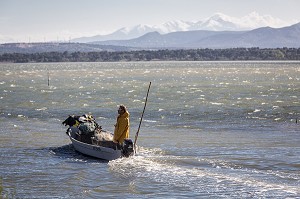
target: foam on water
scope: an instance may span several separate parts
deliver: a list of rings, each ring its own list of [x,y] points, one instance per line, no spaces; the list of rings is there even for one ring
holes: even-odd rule
[[[293,186],[284,184],[277,180],[277,176],[299,180],[299,175],[293,177],[274,172],[264,172],[253,169],[245,169],[242,167],[235,165],[229,164],[223,161],[193,157],[185,157],[168,155],[159,149],[155,149],[152,151],[149,149],[140,148],[138,155],[133,157],[120,159],[109,162],[110,170],[115,174],[127,178],[135,179],[138,178],[144,178],[149,180],[149,183],[158,184],[157,190],[161,184],[192,192],[197,196],[197,193],[204,193],[209,194],[212,196],[224,197],[228,196],[235,197],[249,197],[274,196],[279,197],[280,195],[284,196],[288,195],[293,196],[300,194],[297,184]],[[276,178],[272,181],[266,179],[270,178]],[[206,190],[207,186],[211,189]]]

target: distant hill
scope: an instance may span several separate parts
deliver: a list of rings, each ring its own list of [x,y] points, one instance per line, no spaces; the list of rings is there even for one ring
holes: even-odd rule
[[[127,40],[117,40],[93,42],[93,44],[123,46],[146,49],[173,48],[177,49],[180,48],[186,49],[205,48],[226,48],[249,47],[270,48],[291,47],[300,48],[300,23],[296,24],[291,26],[280,28],[272,28],[268,27],[260,28],[249,31],[207,31],[203,30],[197,31],[185,31],[162,34],[155,32],[148,33],[138,38]]]
[[[7,53],[30,53],[51,52],[66,52],[64,51],[73,52],[93,52],[110,51],[114,52],[115,51],[126,51],[137,50],[136,48],[126,47],[117,46],[103,45],[92,44],[80,43],[10,43],[6,44],[1,44],[0,47],[0,54]]]

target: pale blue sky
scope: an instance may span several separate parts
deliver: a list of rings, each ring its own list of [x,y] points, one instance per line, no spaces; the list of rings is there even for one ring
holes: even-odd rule
[[[111,32],[123,27],[132,26],[139,24],[157,25],[172,20],[199,21],[211,16],[215,13],[219,12],[234,17],[242,17],[254,11],[262,15],[267,15],[284,20],[288,23],[293,23],[300,22],[300,0],[0,0],[0,43],[12,41],[22,41],[26,42],[31,41],[67,40],[74,37],[87,36]]]

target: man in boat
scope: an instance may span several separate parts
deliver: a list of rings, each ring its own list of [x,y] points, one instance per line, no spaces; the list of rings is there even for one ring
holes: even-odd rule
[[[123,144],[124,140],[124,139],[129,138],[129,133],[130,125],[129,118],[130,114],[129,113],[124,105],[120,105],[118,111],[117,123],[115,124],[115,128],[114,132],[113,141],[115,143]]]

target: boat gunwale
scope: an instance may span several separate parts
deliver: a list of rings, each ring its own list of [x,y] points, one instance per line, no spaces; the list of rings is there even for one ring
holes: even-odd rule
[[[72,143],[73,141],[80,144],[84,146],[85,145],[87,145],[91,147],[101,148],[102,150],[102,148],[107,150],[118,151],[123,151],[120,149],[114,149],[109,147],[99,146],[101,145],[90,144],[83,142],[80,141],[76,139],[71,136],[68,137],[71,139]],[[103,152],[109,153],[111,152],[105,151]],[[85,147],[86,148],[90,149],[91,148]]]

